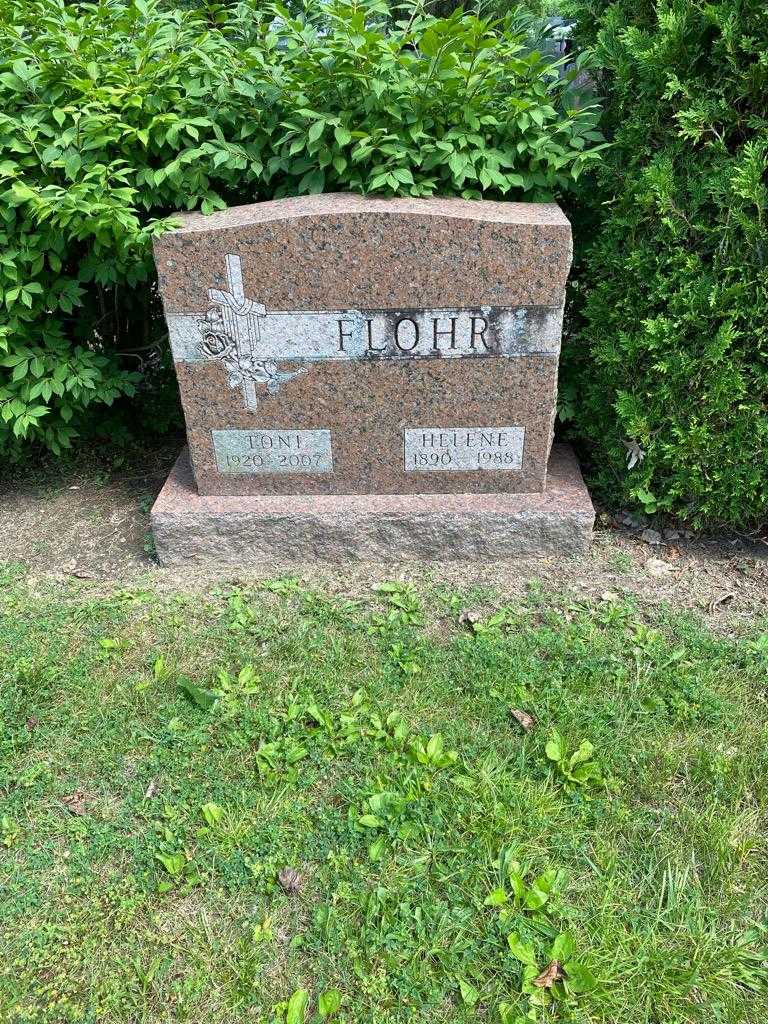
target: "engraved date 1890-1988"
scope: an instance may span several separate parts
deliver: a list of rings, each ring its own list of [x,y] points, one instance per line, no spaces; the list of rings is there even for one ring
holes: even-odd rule
[[[498,471],[512,471],[521,469],[524,440],[524,427],[518,426],[491,427],[435,427],[404,430],[404,467],[406,471],[426,472],[435,471],[453,471],[457,472],[477,470]]]

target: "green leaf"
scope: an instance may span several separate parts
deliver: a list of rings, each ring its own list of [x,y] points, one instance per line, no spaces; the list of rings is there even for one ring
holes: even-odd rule
[[[27,88],[26,83],[16,75],[9,72],[6,72],[0,75],[0,84],[1,84],[8,89],[15,92],[25,92]]]
[[[214,802],[209,802],[201,805],[201,812],[206,822],[210,827],[220,822],[223,812],[222,808]]]
[[[554,762],[558,762],[562,761],[566,753],[566,747],[564,739],[557,731],[553,731],[545,746],[545,753],[548,759]]]
[[[316,194],[322,192],[325,181],[325,176],[322,169],[316,168],[306,173],[299,182],[296,190],[300,193],[305,193]]]
[[[307,1009],[309,1000],[309,992],[305,989],[299,989],[293,993],[288,1002],[286,1013],[286,1024],[304,1024]]]
[[[476,1005],[480,998],[480,992],[473,986],[465,980],[460,978],[459,983],[460,993],[463,1001],[467,1006],[472,1007]]]
[[[560,933],[555,939],[552,945],[550,953],[550,959],[559,961],[565,963],[570,960],[574,953],[575,945],[573,938],[569,933]]]
[[[184,852],[177,852],[172,854],[155,853],[155,859],[161,863],[169,875],[173,877],[177,877],[182,874],[187,862]]]
[[[432,28],[428,28],[422,35],[418,45],[421,52],[427,57],[432,57],[436,56],[440,48],[440,37],[436,31]]]
[[[374,862],[376,862],[382,859],[386,848],[386,837],[382,836],[374,841],[369,847],[369,859]]]
[[[589,969],[580,964],[570,961],[565,964],[566,976],[565,983],[567,990],[576,993],[586,993],[594,990],[597,986],[597,981]]]
[[[14,60],[11,66],[14,74],[20,79],[25,82],[30,81],[35,75],[34,69],[22,59],[20,58]]]
[[[217,695],[203,688],[199,687],[187,679],[181,679],[178,683],[178,688],[191,703],[204,710],[211,708],[217,699]]]
[[[444,743],[442,735],[438,733],[431,736],[427,744],[426,751],[430,760],[437,758],[443,752]]]
[[[0,358],[0,366],[2,366],[10,368],[27,361],[31,355],[31,353],[28,349],[24,349],[15,353],[11,353]]]
[[[529,966],[536,967],[537,963],[533,944],[523,942],[519,935],[513,932],[508,935],[507,939],[508,945],[513,956],[522,963]]]
[[[37,199],[37,193],[24,183],[16,180],[11,187],[12,198],[19,203]]]
[[[65,173],[69,179],[74,180],[76,177],[82,166],[82,158],[80,153],[71,153],[63,160],[63,165]]]
[[[537,888],[542,892],[547,894],[551,893],[557,883],[558,877],[558,871],[552,869],[548,869],[537,877],[533,884]]]
[[[570,757],[570,766],[572,769],[577,765],[591,759],[594,752],[594,748],[590,741],[583,740],[575,753]]]
[[[368,828],[380,828],[384,826],[384,821],[375,815],[371,814],[365,814],[358,819],[358,824]]]
[[[323,120],[318,120],[311,125],[307,134],[308,140],[310,144],[317,142],[322,136],[326,126],[326,122]]]
[[[507,873],[508,879],[516,899],[521,902],[524,899],[526,888],[523,876],[520,872],[518,862],[513,862],[509,867]]]
[[[528,909],[535,910],[539,909],[547,903],[548,899],[547,893],[543,892],[534,885],[526,892],[525,899],[525,904]]]
[[[497,1009],[499,1018],[499,1024],[526,1024],[525,1019],[518,1015],[517,1010],[515,1005],[503,1002],[498,1005]]]
[[[500,906],[508,902],[508,896],[506,892],[503,888],[496,888],[488,895],[484,901],[484,906]]]
[[[325,1018],[334,1014],[340,1009],[342,1001],[342,993],[337,989],[329,989],[321,994],[318,1001],[318,1012],[321,1018]]]

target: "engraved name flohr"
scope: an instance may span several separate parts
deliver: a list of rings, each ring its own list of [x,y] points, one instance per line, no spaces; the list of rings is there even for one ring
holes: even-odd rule
[[[491,328],[490,318],[494,315],[458,311],[454,314],[442,315],[436,311],[386,311],[374,316],[363,314],[364,325],[365,356],[371,358],[381,357],[446,355],[467,355],[487,353],[502,354],[499,328]],[[356,337],[351,328],[358,322],[354,319],[338,318],[338,349],[340,354],[347,355],[346,343],[352,342],[357,350]]]
[[[231,253],[225,257],[226,288],[208,288],[208,306],[204,313],[169,313],[167,319],[172,350],[176,362],[219,361],[226,369],[230,386],[242,388],[246,408],[255,412],[259,395],[274,395],[287,383],[306,371],[313,362],[329,360],[513,357],[528,354],[558,354],[561,341],[562,307],[482,307],[473,309],[321,310],[268,311],[264,305],[245,295],[241,258]],[[290,360],[292,366],[277,365]]]

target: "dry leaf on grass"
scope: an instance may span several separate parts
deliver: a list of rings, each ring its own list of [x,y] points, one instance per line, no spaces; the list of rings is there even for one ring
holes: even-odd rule
[[[649,573],[654,576],[661,577],[665,576],[670,572],[674,571],[674,567],[662,559],[654,558],[648,558],[645,563],[645,567]]]
[[[83,791],[78,790],[61,798],[61,802],[73,815],[80,816],[84,816],[88,811],[88,799],[86,795]]]
[[[641,540],[650,545],[660,545],[662,542],[662,536],[660,532],[650,528],[646,528],[641,532],[640,537]]]
[[[548,989],[556,982],[564,979],[565,973],[563,966],[558,960],[553,960],[547,967],[538,977],[534,979],[533,984],[538,987]]]
[[[460,613],[458,620],[458,624],[469,627],[470,629],[479,622],[481,621],[481,616],[475,612],[465,610]]]
[[[30,715],[26,720],[26,727],[28,731],[32,731],[37,728],[39,723],[39,719],[34,715]]]
[[[714,598],[709,602],[708,609],[709,614],[712,614],[720,608],[721,608],[735,599],[736,595],[734,592],[728,592],[718,597]]]
[[[525,732],[529,732],[537,726],[537,720],[535,716],[521,709],[510,709],[510,713],[523,729]]]
[[[282,868],[278,875],[279,884],[286,893],[293,894],[299,893],[303,887],[303,876],[296,870],[289,867]]]

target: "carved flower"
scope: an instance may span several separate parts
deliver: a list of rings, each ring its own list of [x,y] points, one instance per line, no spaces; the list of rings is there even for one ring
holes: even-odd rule
[[[223,358],[231,347],[232,342],[225,333],[213,329],[203,321],[202,329],[203,337],[202,348],[204,353],[208,356],[214,358]]]

